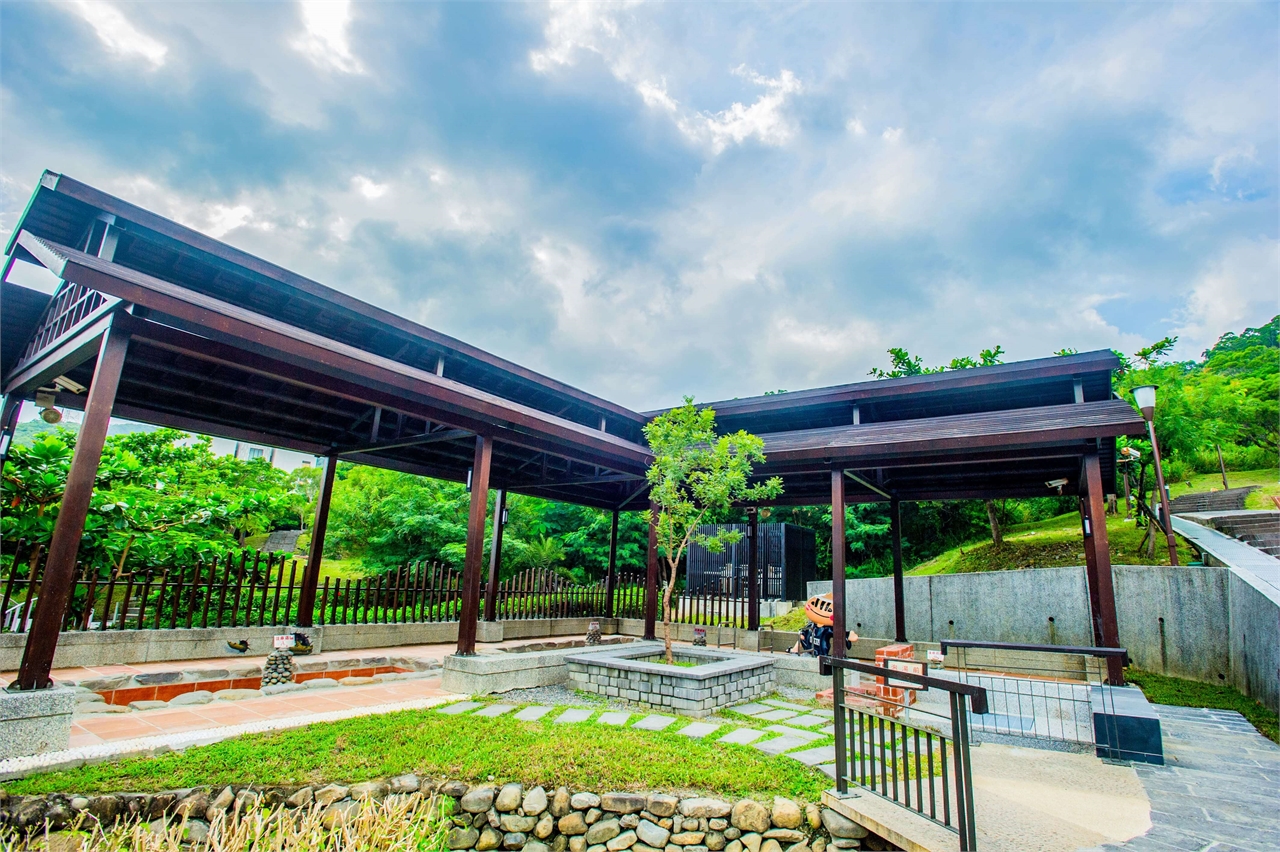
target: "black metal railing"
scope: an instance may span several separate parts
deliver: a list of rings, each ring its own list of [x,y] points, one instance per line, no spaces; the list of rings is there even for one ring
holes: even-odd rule
[[[961,852],[976,851],[976,828],[970,756],[969,712],[987,713],[986,690],[982,687],[844,659],[824,657],[822,662],[832,670],[835,718],[836,790],[847,795],[850,782],[957,834]],[[904,710],[909,702],[895,700],[894,694],[935,689],[949,694],[949,725],[932,727],[907,723],[893,716]],[[880,690],[873,698],[864,692],[854,694],[856,703],[850,703],[845,676],[846,671],[873,676]]]
[[[945,639],[940,645],[947,658],[947,677],[988,690],[989,713],[981,719],[971,720],[972,728],[981,735],[995,735],[1065,742],[1083,746],[1096,746],[1094,711],[1095,699],[1105,708],[1114,705],[1110,669],[1122,671],[1129,657],[1125,648],[1046,645]]]

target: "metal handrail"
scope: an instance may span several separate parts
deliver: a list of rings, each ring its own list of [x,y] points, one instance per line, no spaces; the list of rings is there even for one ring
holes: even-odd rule
[[[996,650],[1050,652],[1087,655],[1101,658],[1120,657],[1127,662],[1129,658],[1126,647],[1101,647],[1049,645],[967,640],[941,640],[940,645],[944,655],[949,648],[970,648]]]
[[[836,790],[841,794],[847,794],[850,780],[859,787],[907,809],[959,835],[960,852],[975,852],[977,844],[970,752],[969,713],[987,714],[987,695],[984,687],[877,666],[842,658],[821,657],[824,668],[829,667],[833,680],[833,703],[835,714]],[[884,678],[884,684],[899,682],[926,689],[939,689],[949,694],[951,737],[846,705],[845,670]],[[934,781],[935,769],[939,769],[942,783],[941,815]],[[849,748],[851,727],[859,747],[854,754]],[[939,763],[935,766],[935,740],[938,747]],[[897,760],[902,759],[905,771],[898,771]],[[854,764],[854,773],[850,774],[850,757]],[[953,793],[955,798],[954,813],[951,806]]]

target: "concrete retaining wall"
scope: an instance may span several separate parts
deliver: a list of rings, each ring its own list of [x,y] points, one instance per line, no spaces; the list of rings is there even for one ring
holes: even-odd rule
[[[1280,602],[1227,568],[1200,566],[1114,566],[1119,638],[1138,668],[1211,683],[1228,682],[1272,708],[1280,707]],[[1069,567],[913,577],[905,578],[907,639],[917,642],[939,642],[947,638],[1039,644],[1093,645],[1085,568]],[[846,616],[849,626],[863,636],[894,636],[893,578],[846,581]],[[809,595],[830,592],[830,581],[809,583]]]

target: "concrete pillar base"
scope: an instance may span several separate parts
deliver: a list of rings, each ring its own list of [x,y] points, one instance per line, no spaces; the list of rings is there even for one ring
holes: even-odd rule
[[[75,690],[56,686],[42,690],[22,691],[0,690],[0,759],[28,756],[69,748],[72,715],[76,705]]]

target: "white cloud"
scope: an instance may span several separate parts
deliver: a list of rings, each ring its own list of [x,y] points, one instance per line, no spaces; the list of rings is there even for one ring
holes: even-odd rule
[[[167,45],[140,31],[114,6],[102,0],[72,0],[69,7],[92,27],[100,41],[112,52],[126,58],[138,57],[146,61],[155,69],[164,65],[168,51]]]
[[[304,31],[292,42],[292,46],[317,65],[352,74],[363,73],[364,69],[358,58],[354,56],[351,50],[348,31],[351,20],[351,5],[349,0],[299,0],[301,14]]]
[[[766,90],[749,106],[737,101],[719,111],[699,111],[683,106],[670,92],[666,77],[655,68],[652,56],[657,52],[643,28],[632,20],[622,21],[618,13],[635,5],[631,2],[620,5],[584,2],[551,3],[550,14],[544,27],[544,46],[529,53],[531,68],[544,75],[575,64],[580,53],[597,54],[617,80],[632,88],[647,107],[669,114],[683,136],[718,155],[732,144],[740,144],[752,138],[768,146],[784,146],[796,133],[784,110],[789,97],[804,90],[793,71],[783,68],[775,79],[756,73],[742,63],[731,72]]]
[[[1208,267],[1196,278],[1181,314],[1183,323],[1172,332],[1179,337],[1177,352],[1179,358],[1194,358],[1214,343],[1221,334],[1263,324],[1280,311],[1280,242],[1274,238],[1235,242],[1225,250],[1219,259]]]
[[[882,138],[886,141],[892,143],[898,142],[901,138],[903,133],[903,128],[887,127],[882,134]]]
[[[360,175],[353,177],[352,182],[359,193],[368,199],[376,199],[381,197],[387,193],[390,185],[377,183],[367,177]]]
[[[865,127],[862,121],[855,117],[849,119],[846,123],[846,131],[855,136],[865,136],[867,132]]]

